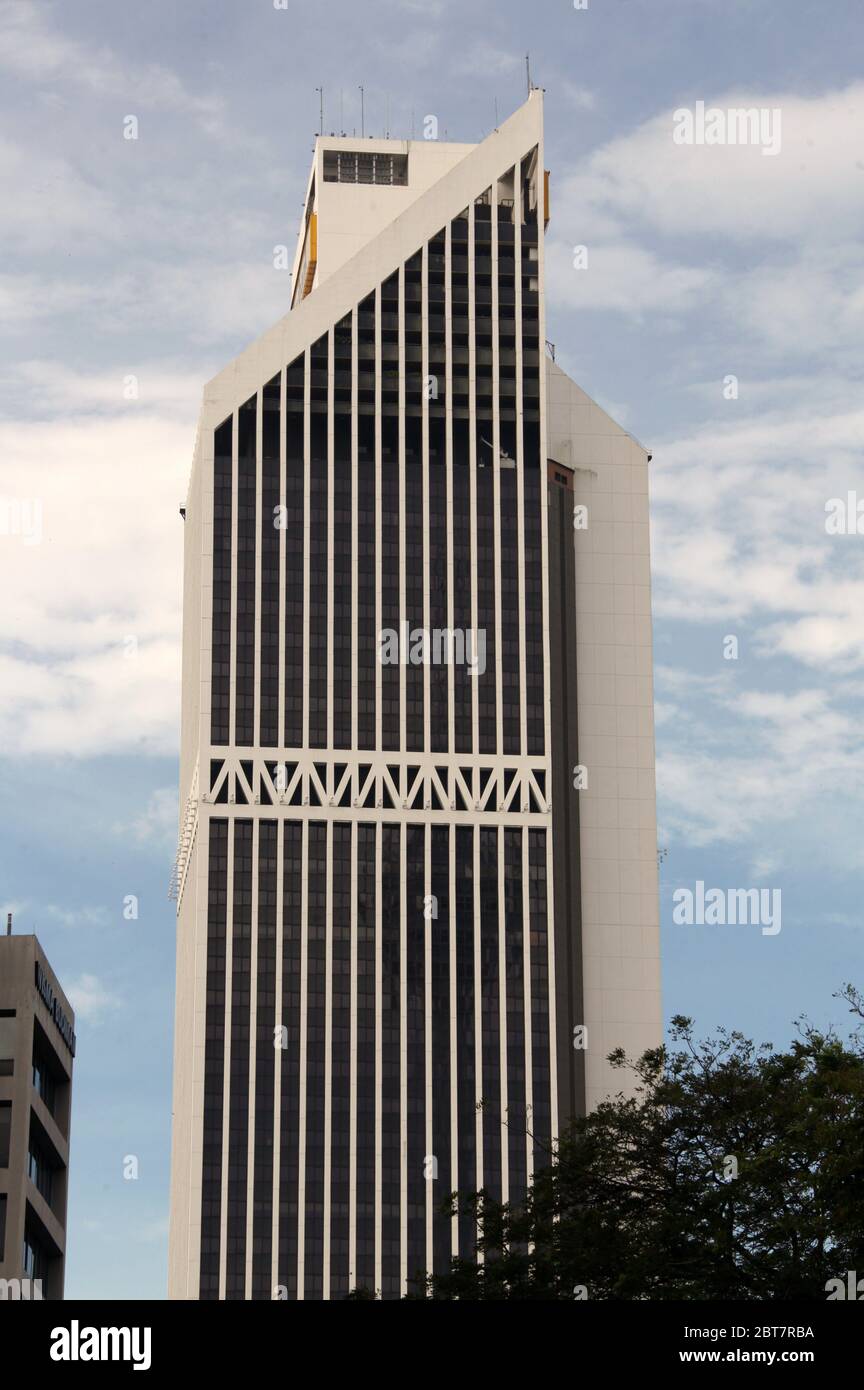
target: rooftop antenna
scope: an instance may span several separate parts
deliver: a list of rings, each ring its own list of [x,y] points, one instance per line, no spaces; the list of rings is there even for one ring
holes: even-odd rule
[[[498,107],[497,96],[494,100],[494,105],[495,119],[494,128],[497,132],[499,126]]]
[[[365,138],[365,116],[364,93],[364,86],[359,86],[361,106],[361,138]]]
[[[388,93],[386,97],[385,116],[385,138],[389,140],[390,110],[390,98]]]
[[[525,61],[526,63],[526,70],[527,90],[529,97],[533,89],[533,85],[530,72],[530,55],[526,53]]]
[[[412,143],[415,139],[415,111],[412,106],[411,113],[411,137]]]
[[[344,123],[343,91],[340,87],[340,121],[339,123],[340,135],[345,136]]]
[[[12,913],[11,911],[7,913],[7,926],[6,935],[11,937],[12,933]]]
[[[324,132],[324,107],[323,86],[314,89],[319,93],[319,129],[318,134],[323,136]]]

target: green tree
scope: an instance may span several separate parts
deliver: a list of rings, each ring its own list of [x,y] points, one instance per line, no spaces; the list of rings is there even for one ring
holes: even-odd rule
[[[824,1300],[826,1280],[864,1269],[864,1057],[860,1024],[846,1043],[799,1020],[797,1037],[786,1051],[755,1045],[741,1034],[720,1029],[710,1040],[696,1042],[691,1019],[674,1018],[670,1044],[630,1063],[620,1050],[609,1058],[616,1068],[633,1067],[638,1079],[636,1095],[614,1097],[571,1126],[534,1179],[521,1211],[495,1202],[484,1192],[453,1197],[453,1207],[473,1214],[482,1261],[456,1259],[448,1272],[429,1278],[425,1297],[440,1299]],[[863,997],[848,984],[840,994],[860,1021],[864,1019]]]

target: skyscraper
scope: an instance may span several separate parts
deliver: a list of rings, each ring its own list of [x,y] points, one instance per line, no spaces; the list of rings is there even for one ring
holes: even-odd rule
[[[470,1224],[440,1212],[448,1192],[481,1189],[517,1201],[560,1126],[614,1088],[603,1057],[617,1044],[638,1052],[660,1039],[647,471],[648,455],[556,366],[545,338],[544,237],[550,198],[543,157],[542,94],[538,92],[480,145],[319,137],[295,257],[291,311],[206,387],[185,517],[185,576],[175,1082],[169,1294],[181,1298],[340,1298],[359,1286],[396,1298],[473,1246]]]

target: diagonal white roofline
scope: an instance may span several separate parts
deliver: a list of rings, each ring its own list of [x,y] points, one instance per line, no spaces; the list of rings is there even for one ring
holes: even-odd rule
[[[543,92],[536,88],[511,117],[476,146],[441,180],[425,191],[372,241],[335,272],[325,282],[229,363],[204,389],[199,436],[206,436],[284,367],[333,326],[436,233],[535,146],[543,142]]]

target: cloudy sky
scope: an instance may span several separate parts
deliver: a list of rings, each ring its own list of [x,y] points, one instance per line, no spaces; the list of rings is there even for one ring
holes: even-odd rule
[[[547,89],[547,163],[552,171],[547,328],[563,367],[654,452],[652,498],[665,1009],[784,1044],[798,1015],[846,1026],[832,992],[862,971],[864,536],[826,534],[825,502],[864,487],[861,371],[864,178],[863,22],[859,0],[835,0],[818,15],[805,0],[597,0],[577,11],[570,0],[330,0],[278,9],[272,0],[89,0],[76,6],[0,0],[2,412],[0,416],[0,613],[1,892],[21,931],[36,931],[78,1010],[79,1047],[72,1152],[68,1296],[164,1297],[174,944],[167,888],[175,844],[182,505],[202,383],[288,309],[289,274],[273,269],[273,247],[294,243],[323,84],[326,130],[359,128],[359,84],[365,86],[366,132],[408,136],[431,113],[451,140],[479,140],[524,99],[526,49],[535,82]],[[709,886],[782,890],[782,932],[673,925],[672,892],[701,880]],[[697,104],[781,111],[781,150],[674,143],[673,112]],[[138,1181],[123,1181],[126,1156],[138,1157]],[[574,268],[575,246],[587,247],[587,268]]]

